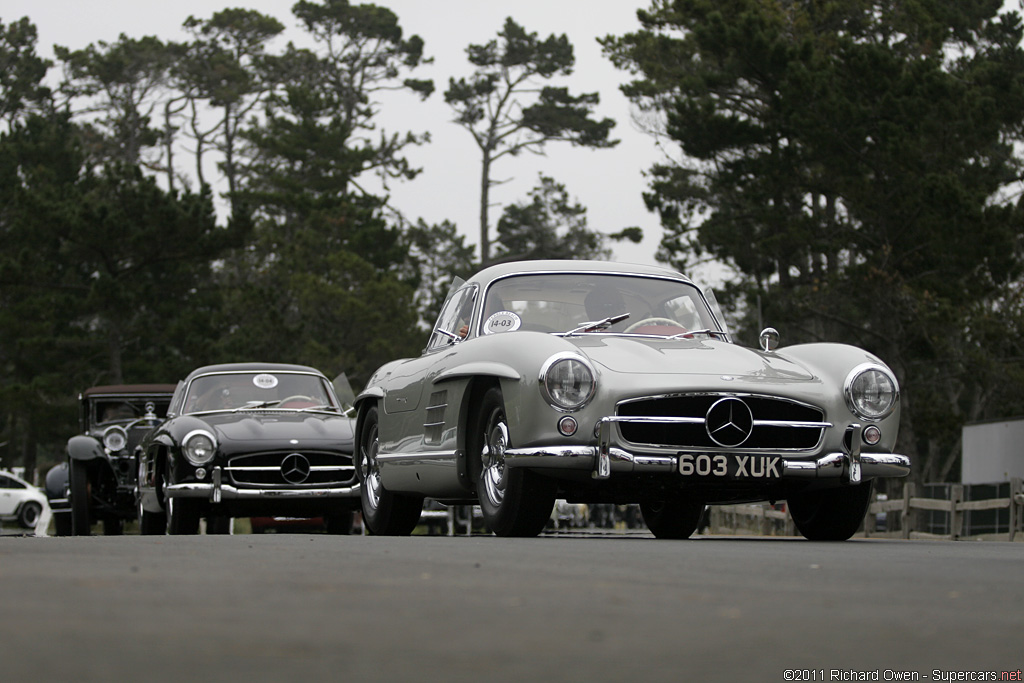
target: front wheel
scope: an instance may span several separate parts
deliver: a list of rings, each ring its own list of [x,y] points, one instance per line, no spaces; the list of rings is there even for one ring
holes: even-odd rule
[[[325,526],[327,534],[336,535],[347,535],[351,534],[354,523],[354,512],[350,510],[342,510],[328,513],[325,517]]]
[[[169,535],[195,535],[199,533],[200,511],[196,500],[170,498],[167,501],[167,530]]]
[[[419,521],[423,504],[423,498],[419,496],[407,496],[388,491],[382,484],[379,462],[377,457],[379,452],[379,419],[377,407],[373,406],[366,411],[360,431],[359,451],[357,461],[357,473],[361,482],[361,497],[364,525],[371,534],[398,536],[411,534]]]
[[[39,521],[42,511],[42,507],[38,502],[30,501],[23,504],[18,516],[18,522],[19,526],[25,529],[35,529]]]
[[[640,509],[645,523],[650,531],[659,539],[673,539],[680,540],[689,538],[698,528],[706,506],[701,503],[674,501],[659,501],[653,502],[640,503]]]
[[[72,530],[73,534],[78,536],[91,534],[90,501],[90,487],[88,478],[87,463],[76,459],[70,459],[69,466]]]
[[[209,515],[206,519],[206,531],[207,535],[231,535],[233,530],[233,518],[228,516],[220,515]]]
[[[483,518],[488,528],[497,536],[535,537],[542,531],[550,517],[557,492],[557,482],[525,469],[508,467],[504,456],[510,442],[502,395],[499,389],[493,387],[484,395],[477,432],[476,451],[479,455],[481,464],[477,492]]]
[[[104,535],[110,536],[117,535],[123,535],[124,531],[124,520],[117,517],[105,517],[102,522],[104,533]]]
[[[863,521],[870,503],[873,483],[869,481],[858,485],[800,493],[790,496],[787,501],[790,514],[796,527],[806,539],[819,541],[846,541],[855,534]]]
[[[166,533],[167,529],[167,518],[166,513],[155,513],[140,509],[139,517],[140,523],[140,535],[162,535]]]

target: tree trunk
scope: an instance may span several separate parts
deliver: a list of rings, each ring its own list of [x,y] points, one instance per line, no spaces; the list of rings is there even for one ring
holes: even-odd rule
[[[487,266],[490,262],[489,217],[489,201],[491,156],[489,150],[484,149],[482,162],[480,208],[480,262],[481,268]]]

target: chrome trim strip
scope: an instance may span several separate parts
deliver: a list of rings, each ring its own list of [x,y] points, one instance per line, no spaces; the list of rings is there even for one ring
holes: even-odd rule
[[[222,484],[218,487],[211,483],[184,483],[164,487],[164,495],[169,498],[206,498],[216,503],[221,500],[285,498],[291,499],[328,498],[347,498],[359,496],[359,485],[336,488],[290,489],[243,489],[227,484]]]
[[[666,416],[658,417],[636,416],[608,416],[601,419],[602,424],[606,422],[624,423],[628,422],[643,423],[685,424],[704,424],[706,421],[704,417],[676,417]]]
[[[705,424],[707,419],[703,417],[639,416],[610,416],[602,418],[602,422],[629,423],[670,424]],[[761,426],[826,429],[834,426],[831,422],[792,421],[782,420],[753,420],[753,426]]]
[[[222,470],[230,472],[248,472],[271,471],[280,471],[281,466],[225,466]],[[347,471],[356,469],[353,465],[337,466],[321,465],[319,466],[311,466],[309,471]]]
[[[452,459],[456,457],[456,450],[445,451],[436,451],[412,453],[378,453],[377,457],[378,461],[390,463],[404,461],[415,461],[435,459],[439,458]]]
[[[813,404],[789,397],[749,392],[711,391],[703,391],[687,392],[683,391],[667,393],[653,394],[625,399],[618,402],[616,406],[651,400],[659,400],[675,398],[712,397],[732,397],[742,399],[748,398],[755,399],[764,399],[788,403],[824,413],[823,409]]]
[[[828,422],[789,421],[783,420],[753,420],[753,426],[769,426],[795,428],[808,428],[825,429],[833,427],[832,423]]]

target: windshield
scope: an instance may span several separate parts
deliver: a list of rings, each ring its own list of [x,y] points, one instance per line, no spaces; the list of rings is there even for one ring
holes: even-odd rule
[[[262,409],[266,408],[299,410],[316,408],[336,410],[337,405],[325,379],[312,374],[271,372],[250,372],[246,373],[218,373],[197,377],[189,384],[184,401],[184,413],[245,409]]]
[[[100,398],[91,401],[93,415],[92,420],[95,425],[103,425],[130,422],[144,417],[150,414],[150,409],[157,418],[165,418],[170,400],[170,396],[158,397],[141,397],[107,398]]]
[[[554,333],[581,333],[599,330],[622,333],[671,336],[693,332],[719,329],[715,319],[697,287],[679,280],[614,274],[563,273],[559,274],[535,274],[510,277],[494,282],[488,290],[481,320],[481,335],[518,330],[530,330]]]

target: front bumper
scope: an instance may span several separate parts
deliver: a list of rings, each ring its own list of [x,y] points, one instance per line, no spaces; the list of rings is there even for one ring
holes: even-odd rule
[[[215,467],[212,472],[210,482],[193,482],[168,485],[163,488],[165,498],[195,498],[206,499],[213,503],[219,503],[225,500],[309,500],[359,498],[360,493],[359,484],[343,487],[282,489],[274,488],[242,488],[223,482],[223,473],[220,467]]]
[[[537,469],[589,470],[593,479],[608,479],[612,473],[678,473],[679,454],[686,449],[674,449],[667,454],[634,453],[610,444],[610,425],[613,419],[605,419],[601,424],[599,444],[595,446],[581,446],[514,448],[507,449],[504,454],[506,464],[510,467],[527,467]],[[771,453],[783,457],[781,479],[841,479],[844,483],[855,484],[875,478],[904,477],[910,473],[910,457],[892,453],[860,452],[862,426],[855,424],[849,427],[846,442],[852,445],[848,450],[827,453],[811,459],[786,454]]]

